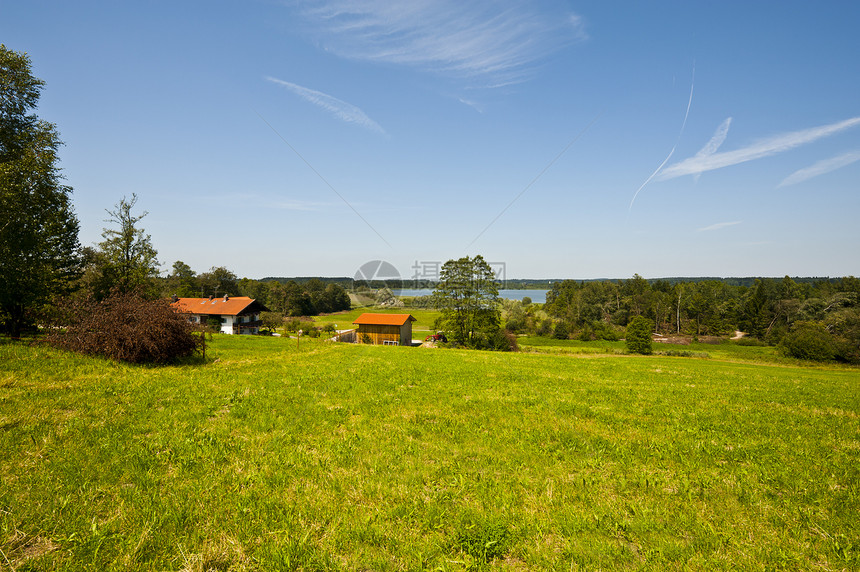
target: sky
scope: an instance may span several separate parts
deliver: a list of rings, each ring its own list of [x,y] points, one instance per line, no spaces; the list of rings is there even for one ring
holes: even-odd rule
[[[668,2],[471,0],[159,1],[140,2],[0,0],[0,43],[30,55],[34,74],[46,82],[37,115],[56,124],[65,145],[59,154],[66,183],[71,186],[83,246],[99,243],[109,208],[133,194],[165,273],[180,259],[199,273],[221,265],[241,276],[353,276],[367,261],[387,261],[405,278],[430,278],[436,263],[477,253],[505,269],[506,278],[606,278],[694,276],[857,276],[860,262],[860,3],[854,1]]]

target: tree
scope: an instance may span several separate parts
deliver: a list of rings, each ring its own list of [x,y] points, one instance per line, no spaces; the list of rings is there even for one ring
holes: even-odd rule
[[[124,198],[115,206],[115,211],[107,210],[109,217],[106,222],[117,224],[118,228],[105,228],[102,233],[103,241],[98,245],[105,257],[106,266],[102,270],[107,285],[121,292],[130,292],[134,290],[146,289],[152,286],[152,282],[158,275],[157,250],[152,246],[151,237],[136,225],[149,213],[145,211],[137,217],[131,213],[137,202],[137,194],[132,194],[131,201]],[[107,294],[101,291],[101,295]]]
[[[187,264],[182,261],[176,261],[173,265],[171,274],[167,277],[167,284],[170,289],[169,294],[181,297],[194,297],[200,294],[199,281],[195,271]]]
[[[239,288],[236,274],[225,267],[211,267],[209,271],[199,275],[199,281],[206,295],[211,295],[217,297],[225,295],[236,296],[238,293]]]
[[[653,325],[652,321],[642,316],[637,316],[628,324],[626,332],[626,342],[627,348],[630,352],[648,355],[652,353],[652,335]]]
[[[71,204],[71,187],[61,184],[57,153],[61,143],[55,126],[30,113],[37,105],[44,82],[32,76],[29,56],[13,51],[0,44],[0,214],[0,315],[5,331],[18,338],[24,327],[33,322],[36,312],[56,295],[66,292],[79,266],[78,223]]]
[[[467,257],[448,261],[441,266],[440,279],[433,294],[437,307],[442,311],[441,324],[453,342],[470,347],[483,347],[487,345],[487,341],[500,330],[500,316],[498,290],[492,269],[482,256],[478,255],[473,258]]]

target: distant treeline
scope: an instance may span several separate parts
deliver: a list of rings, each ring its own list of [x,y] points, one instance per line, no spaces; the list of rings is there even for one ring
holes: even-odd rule
[[[706,279],[671,282],[667,279],[650,281],[636,275],[632,279],[617,281],[580,281],[568,280],[554,283],[548,293],[543,309],[553,322],[553,328],[560,327],[565,334],[592,337],[626,326],[635,316],[643,316],[651,320],[655,332],[667,334],[706,335],[723,335],[739,330],[765,343],[785,345],[795,342],[800,349],[816,348],[820,354],[845,361],[860,362],[860,279],[854,277],[793,279],[787,276],[781,279]],[[547,325],[536,324],[548,332]]]
[[[651,285],[662,283],[673,285],[684,283],[719,282],[732,286],[738,286],[749,287],[754,286],[757,280],[778,280],[782,278],[764,277],[669,277],[644,279]],[[258,280],[262,282],[275,281],[284,284],[291,281],[301,285],[313,280],[320,281],[326,284],[337,284],[349,290],[354,289],[357,284],[355,278],[345,277],[266,277]],[[506,289],[532,289],[549,290],[556,284],[571,281],[570,279],[523,279],[507,279],[502,282],[501,286]],[[417,285],[415,280],[407,279],[387,280],[360,281],[360,284],[373,288],[408,289],[419,287],[433,289],[437,284],[433,281],[421,281]],[[842,278],[820,277],[791,277],[794,282],[800,284],[814,284],[824,282],[838,282]],[[621,282],[623,279],[595,278],[593,279],[571,279],[576,282]]]
[[[781,278],[757,277],[666,277],[645,279],[649,284],[667,283],[671,285],[682,283],[719,282],[734,286],[752,287],[757,280],[772,280]],[[591,282],[622,282],[618,279],[596,278],[594,279],[507,279],[503,286],[508,289],[550,289],[556,284],[571,281],[582,283]],[[818,277],[791,277],[797,284],[813,284],[821,282],[836,282],[842,278]]]
[[[332,279],[310,278],[299,280],[270,278],[259,280],[246,278],[238,279],[234,273],[223,267],[212,268],[207,272],[197,274],[186,264],[180,261],[174,264],[172,273],[167,278],[161,278],[161,290],[164,296],[176,295],[180,297],[237,296],[247,296],[257,300],[274,312],[287,316],[308,316],[350,309],[351,303],[347,289],[337,281],[345,280],[351,283],[353,279]]]
[[[290,282],[294,282],[300,285],[302,285],[312,281],[318,281],[327,284],[337,284],[348,289],[353,287],[354,279],[349,277],[333,277],[311,276],[309,277],[265,277],[258,280],[261,282],[277,282],[283,284]]]

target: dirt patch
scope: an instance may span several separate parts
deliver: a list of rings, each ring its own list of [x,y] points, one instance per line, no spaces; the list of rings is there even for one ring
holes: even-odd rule
[[[678,345],[689,345],[691,342],[690,338],[682,336],[672,336],[654,335],[652,340],[656,343],[660,343]]]
[[[3,564],[9,564],[13,570],[23,565],[28,561],[39,558],[44,555],[54,551],[60,549],[60,545],[47,538],[36,536],[28,536],[20,533],[11,539],[11,542],[7,546],[12,547],[7,557],[9,560]]]

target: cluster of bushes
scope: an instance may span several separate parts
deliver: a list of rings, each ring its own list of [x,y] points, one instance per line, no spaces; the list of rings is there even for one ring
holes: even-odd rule
[[[146,299],[136,292],[125,293],[114,291],[104,299],[98,300],[91,296],[74,300],[67,300],[60,308],[56,324],[47,336],[48,343],[57,347],[89,355],[96,355],[132,363],[169,363],[192,355],[205,343],[201,333],[182,315],[177,313],[166,299]]]
[[[800,359],[815,361],[839,361],[849,363],[860,363],[860,347],[855,336],[853,340],[848,336],[840,335],[840,332],[832,332],[823,322],[806,321],[793,324],[790,331],[783,337],[778,347],[784,355]]]

